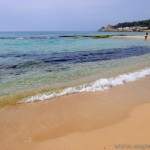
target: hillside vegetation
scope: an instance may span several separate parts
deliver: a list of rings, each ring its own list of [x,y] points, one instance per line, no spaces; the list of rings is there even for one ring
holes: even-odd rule
[[[115,28],[128,27],[135,27],[139,26],[142,27],[148,27],[150,30],[150,18],[149,20],[137,21],[130,22],[118,23],[119,24],[112,26]]]

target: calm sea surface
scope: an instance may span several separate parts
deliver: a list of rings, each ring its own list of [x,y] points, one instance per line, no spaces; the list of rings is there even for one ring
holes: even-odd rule
[[[121,74],[129,72],[133,72],[137,70],[142,69],[146,67],[150,68],[150,40],[146,41],[144,39],[144,34],[146,33],[140,32],[129,33],[127,32],[119,33],[103,32],[105,33],[95,32],[0,32],[0,99],[13,95],[35,91],[50,90],[56,88],[72,86],[78,85],[96,80],[96,79],[112,77]],[[143,35],[143,39],[125,39],[109,38],[105,39],[87,38],[81,38],[83,37],[75,38],[64,38],[58,36],[67,35],[105,35],[103,34],[116,35],[122,34],[129,35]]]

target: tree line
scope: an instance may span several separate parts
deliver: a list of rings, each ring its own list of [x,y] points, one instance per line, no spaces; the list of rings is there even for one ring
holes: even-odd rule
[[[144,27],[148,27],[150,30],[150,18],[149,20],[137,21],[130,22],[118,23],[118,24],[113,26],[114,28],[127,27],[135,27],[139,26]]]

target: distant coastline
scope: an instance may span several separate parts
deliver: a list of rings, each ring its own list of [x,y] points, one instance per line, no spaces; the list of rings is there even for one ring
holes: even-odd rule
[[[108,25],[104,26],[97,30],[100,32],[150,32],[150,19],[148,20],[139,21],[129,22],[119,23],[116,25]]]

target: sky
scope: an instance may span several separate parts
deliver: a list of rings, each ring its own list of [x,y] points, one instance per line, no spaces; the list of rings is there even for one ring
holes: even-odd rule
[[[143,20],[150,19],[150,0],[0,0],[0,31],[96,31],[100,27],[109,24],[116,24],[120,22],[133,21]]]

